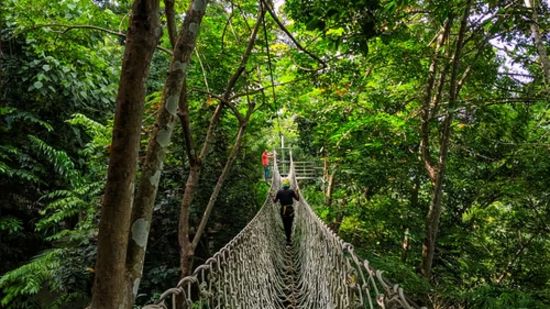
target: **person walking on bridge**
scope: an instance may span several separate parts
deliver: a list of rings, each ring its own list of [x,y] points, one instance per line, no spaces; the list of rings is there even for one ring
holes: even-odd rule
[[[273,203],[280,202],[281,207],[280,212],[284,227],[286,238],[286,244],[289,245],[291,244],[291,240],[293,217],[294,219],[293,199],[299,202],[299,196],[297,192],[290,188],[290,179],[286,178],[282,180],[282,189],[278,190],[277,194],[273,199]]]

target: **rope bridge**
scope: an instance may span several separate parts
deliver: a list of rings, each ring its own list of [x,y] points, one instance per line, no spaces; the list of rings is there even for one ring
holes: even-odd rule
[[[176,308],[225,308],[258,309],[301,308],[305,309],[320,308],[402,308],[411,309],[420,307],[407,299],[400,286],[391,284],[382,276],[382,272],[372,268],[367,260],[362,260],[354,253],[352,245],[343,241],[321,221],[302,197],[295,207],[295,215],[293,227],[293,246],[286,246],[282,223],[277,206],[268,195],[264,204],[257,214],[241,232],[203,264],[196,268],[193,274],[180,280],[176,286],[164,292],[154,304],[146,305],[143,309]],[[272,195],[280,188],[281,180],[275,159],[273,181],[270,191]],[[296,188],[297,185],[292,158],[289,177]]]

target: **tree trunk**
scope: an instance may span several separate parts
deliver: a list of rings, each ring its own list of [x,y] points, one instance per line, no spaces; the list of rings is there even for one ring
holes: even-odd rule
[[[416,174],[414,178],[412,187],[410,191],[410,210],[415,213],[421,211],[422,211],[419,204],[419,194],[421,183],[419,174],[420,174],[422,169],[421,162],[417,162],[420,164],[417,168]],[[410,248],[410,232],[408,227],[406,226],[402,243],[402,247],[403,251],[402,250],[401,261],[406,262]],[[406,220],[408,223],[408,214]]]
[[[118,93],[108,173],[102,204],[98,240],[97,258],[91,308],[104,309],[114,308],[119,309],[125,298],[124,284],[126,273],[126,261],[129,230],[134,190],[134,183],[139,145],[145,93],[144,82],[147,76],[151,60],[161,32],[158,14],[159,0],[136,0],[132,9],[132,16],[128,32]]]
[[[544,46],[544,42],[542,41],[541,36],[538,19],[537,6],[537,0],[524,0],[526,7],[532,10],[532,22],[530,26],[532,34],[534,39],[535,45],[539,54],[539,58],[543,72],[545,81],[548,84],[550,84],[550,61],[546,51],[546,47]]]
[[[327,207],[331,207],[332,203],[332,196],[334,188],[336,168],[334,166],[332,170],[328,175],[327,184],[327,188],[325,194],[325,203]]]
[[[326,187],[324,190],[325,202],[326,207],[330,207],[332,203],[332,195],[334,188],[334,183],[335,177],[336,167],[329,164],[329,160],[325,150],[325,156],[323,159],[323,179],[324,179],[326,183]]]
[[[409,232],[409,228],[406,228],[404,234],[402,244],[402,249],[401,260],[402,262],[406,262],[407,259],[410,246]]]
[[[192,249],[189,232],[189,212],[196,188],[198,184],[203,161],[206,157],[209,147],[212,142],[214,135],[214,129],[218,123],[222,113],[222,104],[219,104],[210,120],[208,131],[204,140],[201,151],[198,157],[189,161],[190,167],[189,175],[185,183],[184,192],[180,208],[180,213],[178,227],[178,241],[180,248],[180,264],[181,276],[184,277],[189,274],[190,268],[190,259],[193,254]],[[191,136],[190,128],[186,128],[188,132],[183,134],[186,135]],[[192,155],[195,153],[193,149],[187,151]]]
[[[423,100],[423,104],[421,112],[421,129],[420,127],[421,139],[419,148],[420,150],[420,156],[429,177],[434,184],[437,171],[435,165],[432,161],[429,149],[430,135],[430,129],[429,125],[431,112],[430,106],[432,106],[432,95],[439,63],[439,53],[441,48],[448,38],[452,22],[452,17],[449,17],[438,35],[434,53],[432,57],[429,69],[425,93]]]
[[[189,208],[191,204],[194,193],[199,181],[200,171],[200,165],[191,166],[187,182],[186,180],[184,195],[182,201],[182,206],[180,210],[178,233],[178,239],[180,247],[180,264],[181,278],[190,273],[190,258],[193,254],[189,232]]]
[[[438,232],[439,222],[441,211],[441,204],[443,192],[442,189],[443,179],[443,175],[442,171],[439,171],[436,176],[435,180],[429,209],[426,221],[426,238],[425,238],[422,250],[422,261],[421,272],[424,277],[430,280],[434,255],[436,246],[436,241]],[[440,159],[444,159],[441,163],[445,164],[446,155]]]
[[[414,177],[413,185],[410,192],[411,193],[410,202],[410,208],[411,208],[413,212],[419,211],[420,210],[419,199],[419,194],[421,183],[420,175],[418,174]],[[418,173],[421,173],[422,167],[419,166],[417,172]]]
[[[174,47],[174,52],[165,85],[162,102],[152,134],[148,144],[148,148],[142,169],[143,169],[133,208],[131,229],[130,234],[131,240],[128,247],[127,266],[129,272],[126,283],[126,288],[130,289],[133,293],[126,293],[128,297],[125,306],[130,309],[137,294],[142,273],[145,253],[150,227],[154,205],[167,147],[169,146],[177,114],[177,109],[180,101],[185,99],[186,93],[182,90],[187,70],[195,44],[200,24],[205,13],[207,1],[195,0],[190,6],[183,22],[181,31]]]
[[[218,123],[224,106],[231,107],[236,116],[240,121],[244,120],[229,101],[230,96],[237,81],[244,71],[247,62],[255,43],[258,30],[265,13],[264,9],[262,6],[257,20],[246,49],[242,56],[240,65],[230,78],[226,87],[220,103],[217,107],[210,121],[207,133],[198,157],[196,156],[193,147],[191,129],[189,125],[189,114],[186,105],[180,108],[181,112],[180,116],[184,132],[187,148],[187,153],[190,159],[190,173],[185,185],[184,195],[182,199],[178,228],[178,240],[180,247],[180,265],[181,277],[185,277],[190,273],[191,267],[191,259],[194,254],[195,247],[191,242],[191,238],[189,234],[189,212],[192,200],[199,180],[202,164],[208,153],[209,147],[213,140],[214,134],[214,130]],[[194,239],[198,239],[195,235]]]
[[[333,202],[333,193],[336,182],[335,173],[336,175],[336,166],[337,165],[333,164],[330,172],[327,176],[327,187],[324,193],[325,195],[325,204],[328,208],[332,208],[335,213],[335,217],[330,222],[329,226],[334,232],[338,232],[344,217],[343,204],[339,203],[335,205]]]
[[[176,20],[174,8],[174,0],[164,0],[166,21],[168,33],[168,37],[170,41],[172,47],[175,47],[177,40],[178,35],[177,34]]]
[[[242,144],[242,140],[244,136],[248,123],[251,114],[254,108],[253,104],[249,109],[246,119],[242,122],[241,122],[237,136],[230,154],[228,157],[221,174],[218,179],[213,191],[209,199],[208,203],[201,219],[200,223],[194,236],[191,249],[192,250],[191,254],[194,254],[194,252],[206,227],[209,217],[223,185],[227,177],[240,150]]]
[[[422,264],[421,271],[424,277],[431,279],[432,268],[440,219],[443,190],[447,157],[451,132],[452,115],[451,111],[454,107],[458,96],[458,74],[461,55],[464,43],[464,38],[467,27],[471,1],[469,0],[463,14],[452,60],[452,69],[449,84],[449,102],[447,107],[441,135],[439,155],[436,172],[434,176],[432,196],[426,222],[426,238],[423,245],[422,256]]]

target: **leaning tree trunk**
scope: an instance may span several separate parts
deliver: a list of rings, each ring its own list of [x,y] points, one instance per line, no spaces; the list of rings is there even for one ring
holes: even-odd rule
[[[463,14],[453,56],[451,65],[452,69],[449,84],[449,101],[446,109],[446,113],[442,128],[438,161],[434,176],[432,196],[426,222],[426,238],[423,246],[421,271],[424,277],[431,279],[432,268],[439,226],[443,193],[443,186],[447,161],[449,144],[451,134],[452,110],[455,106],[458,95],[458,76],[461,57],[471,4],[471,0],[468,2]]]
[[[129,273],[124,287],[133,293],[126,293],[128,297],[124,308],[131,308],[135,297],[137,294],[142,273],[147,242],[152,218],[152,214],[167,147],[169,146],[174,126],[176,122],[178,105],[181,101],[185,101],[186,95],[183,86],[187,70],[195,44],[200,24],[205,13],[207,1],[195,0],[190,5],[183,23],[182,28],[174,46],[174,51],[168,75],[165,83],[161,106],[148,146],[145,159],[142,165],[142,172],[132,212],[132,222],[130,234],[131,238],[128,248],[127,265]],[[169,28],[174,29],[173,25]]]
[[[181,202],[179,219],[178,224],[178,241],[180,248],[180,266],[181,276],[184,277],[190,272],[190,260],[193,254],[191,242],[189,235],[189,217],[190,207],[197,187],[199,183],[200,174],[202,167],[202,163],[206,157],[210,146],[214,138],[214,130],[220,119],[223,109],[223,105],[219,103],[209,123],[209,127],[199,155],[196,157],[194,149],[187,149],[189,160],[190,169],[188,177],[185,184],[183,197]],[[184,134],[186,137],[186,144],[192,145],[191,140],[191,134],[190,127],[184,126]],[[188,117],[188,110],[183,113]],[[182,122],[184,122],[182,114]],[[188,120],[186,125],[189,125]]]
[[[242,56],[240,65],[230,78],[226,87],[220,103],[217,107],[210,121],[209,127],[199,155],[197,156],[192,148],[191,133],[189,123],[187,106],[180,108],[181,112],[180,118],[182,119],[184,134],[186,140],[187,150],[187,154],[189,158],[190,172],[185,185],[184,194],[180,208],[180,213],[178,229],[178,240],[180,247],[180,266],[181,276],[184,277],[190,273],[191,267],[191,259],[194,254],[194,246],[190,236],[189,219],[189,213],[192,200],[199,181],[199,177],[203,162],[207,155],[209,147],[213,140],[215,127],[219,121],[224,106],[228,106],[232,108],[239,120],[243,120],[236,109],[231,105],[230,98],[232,92],[238,80],[245,70],[246,64],[254,46],[261,21],[265,14],[265,8],[261,5],[259,14],[245,51]]]
[[[237,136],[232,149],[228,157],[221,174],[218,179],[213,191],[210,196],[209,200],[191,244],[191,255],[194,254],[194,250],[196,249],[204,231],[212,210],[224,183],[227,178],[236,158],[240,151],[243,139],[250,117],[254,110],[254,104],[250,104],[249,108],[244,120],[241,120]]]
[[[128,238],[134,189],[134,181],[136,170],[145,93],[144,82],[147,76],[151,60],[161,32],[158,14],[159,0],[138,0],[133,4],[131,21],[128,31],[119,87],[111,147],[109,166],[106,185],[102,203],[98,240],[97,258],[91,308],[103,309],[120,308],[125,298],[124,292],[121,288],[124,284],[126,273],[126,261]]]

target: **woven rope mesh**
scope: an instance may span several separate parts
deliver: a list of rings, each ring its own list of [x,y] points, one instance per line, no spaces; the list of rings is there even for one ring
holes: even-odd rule
[[[324,309],[343,308],[420,308],[405,297],[403,291],[399,286],[389,284],[383,277],[381,272],[373,269],[366,260],[360,260],[353,251],[353,247],[342,240],[325,225],[315,214],[303,198],[294,204],[295,214],[293,229],[293,242],[291,246],[286,245],[278,204],[274,205],[268,195],[262,208],[243,230],[206,262],[195,269],[192,275],[184,278],[174,287],[164,292],[154,304],[146,305],[144,309],[171,308],[231,308],[240,309],[301,308],[305,309],[320,308]],[[282,182],[274,159],[273,180],[270,192],[274,194]],[[294,188],[298,188],[292,162],[289,177]]]

